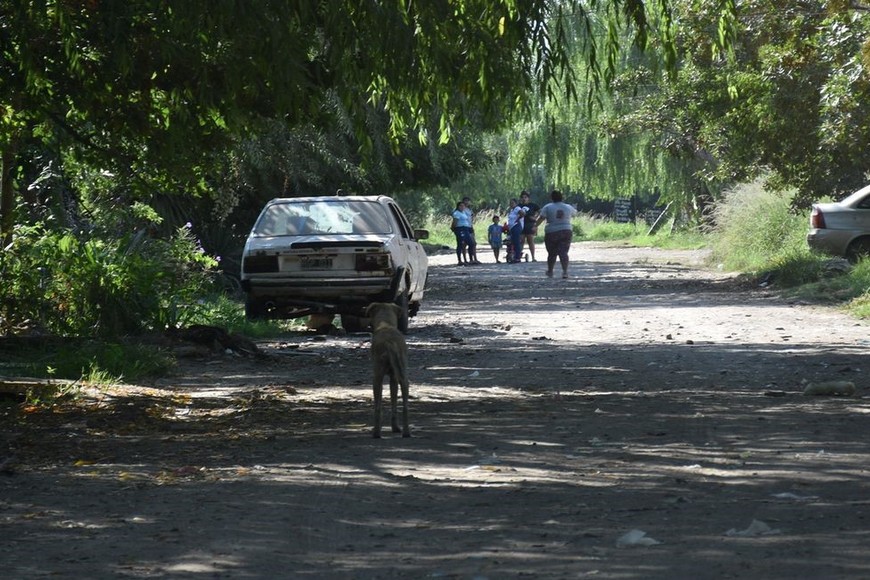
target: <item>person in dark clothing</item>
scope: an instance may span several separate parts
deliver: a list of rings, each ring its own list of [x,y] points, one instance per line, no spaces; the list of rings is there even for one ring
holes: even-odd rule
[[[520,251],[522,255],[522,247],[523,241],[528,246],[530,255],[533,262],[537,261],[535,253],[535,239],[538,229],[537,220],[539,216],[540,207],[530,200],[530,195],[527,191],[523,190],[520,196],[519,205],[524,208],[525,216],[523,233]]]

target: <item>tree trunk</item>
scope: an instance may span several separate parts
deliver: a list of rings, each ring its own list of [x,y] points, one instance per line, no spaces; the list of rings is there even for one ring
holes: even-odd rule
[[[0,155],[0,249],[4,249],[12,242],[12,233],[14,225],[15,210],[14,203],[15,199],[12,179],[13,171],[13,164],[16,157],[14,144],[7,144]]]

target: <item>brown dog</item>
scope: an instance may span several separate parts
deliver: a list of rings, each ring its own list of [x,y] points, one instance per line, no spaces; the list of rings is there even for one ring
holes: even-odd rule
[[[366,309],[366,316],[371,319],[372,333],[372,344],[371,349],[373,361],[374,428],[372,437],[380,439],[381,431],[383,381],[386,374],[390,374],[391,416],[392,431],[395,433],[400,431],[397,414],[397,404],[398,386],[401,385],[403,404],[403,437],[411,437],[408,420],[408,408],[409,386],[407,371],[408,367],[408,355],[407,346],[403,333],[397,329],[397,323],[401,310],[397,305],[390,303],[373,303]]]

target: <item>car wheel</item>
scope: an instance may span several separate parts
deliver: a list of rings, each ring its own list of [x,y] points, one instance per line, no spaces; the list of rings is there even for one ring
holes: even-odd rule
[[[248,320],[264,319],[267,311],[263,302],[246,296],[245,305],[245,315]]]
[[[363,318],[354,315],[346,314],[341,314],[340,316],[341,324],[346,332],[351,333],[361,332],[365,330],[365,327],[363,323]]]
[[[395,301],[395,303],[401,310],[398,321],[398,328],[402,333],[407,334],[409,326],[409,297],[407,292],[402,292]]]
[[[847,251],[846,256],[851,263],[855,263],[861,260],[870,257],[870,238],[866,238],[866,237],[853,241],[850,245]]]

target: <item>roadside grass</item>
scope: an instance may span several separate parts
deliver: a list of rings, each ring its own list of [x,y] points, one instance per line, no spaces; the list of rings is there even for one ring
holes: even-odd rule
[[[766,191],[758,182],[738,186],[727,192],[723,200],[716,204],[712,213],[714,224],[712,249],[715,260],[728,271],[755,272],[788,269],[791,262],[796,262],[798,268],[805,266],[812,256],[805,240],[809,221],[807,211],[796,212],[791,208],[792,194],[782,194]]]
[[[674,249],[698,249],[710,245],[710,237],[695,230],[682,229],[665,235],[648,235],[649,228],[646,224],[616,223],[608,218],[587,214],[580,214],[574,222],[574,241],[606,241],[628,245]],[[426,226],[429,232],[429,237],[426,241],[427,245],[437,247],[455,248],[455,236],[450,229],[451,219],[446,215],[428,219]],[[473,226],[478,244],[487,246],[487,232],[495,212],[491,210],[485,210],[475,215]],[[538,243],[543,244],[543,226],[536,237]],[[505,223],[507,217],[498,213],[499,223]]]
[[[589,214],[581,214],[575,222],[574,227],[574,238],[593,241],[618,241],[628,245],[643,247],[655,247],[667,249],[700,249],[709,246],[711,242],[710,236],[703,233],[694,228],[681,228],[665,233],[661,231],[654,234],[649,233],[649,226],[644,223],[618,223],[606,218]]]
[[[196,314],[189,319],[188,324],[197,324],[215,326],[225,329],[229,333],[238,333],[253,338],[273,338],[278,337],[287,332],[298,330],[304,327],[306,318],[287,320],[248,320],[245,315],[243,302],[241,296],[234,297],[221,294],[215,294],[203,300],[198,306]]]
[[[809,222],[808,211],[797,212],[791,207],[792,195],[767,191],[757,182],[734,187],[714,209],[713,218],[716,225],[711,234],[712,259],[726,270],[747,273],[783,289],[790,295],[810,301],[842,304],[845,311],[858,318],[870,318],[870,261],[865,261],[853,267],[846,267],[844,261],[812,253],[805,242]]]
[[[447,215],[439,215],[435,216],[430,216],[426,223],[425,227],[429,233],[429,239],[422,241],[428,246],[455,248],[455,236],[450,228],[452,221],[451,217]],[[477,235],[479,218],[477,215],[474,224],[475,234],[478,240],[480,238]]]
[[[575,223],[575,239],[604,241],[627,245],[671,249],[696,249],[709,247],[711,251],[710,265],[728,271],[746,273],[760,283],[771,284],[783,290],[790,296],[813,302],[841,304],[846,312],[858,318],[870,319],[870,259],[849,268],[843,261],[811,252],[805,240],[809,221],[807,211],[795,212],[791,206],[792,195],[767,191],[757,182],[734,187],[716,206],[713,213],[714,227],[702,232],[696,229],[662,230],[650,236],[646,224],[616,223],[607,218],[583,214]]]
[[[857,317],[864,319],[870,319],[870,290],[866,290],[864,294],[854,299],[849,306],[849,312]]]
[[[39,379],[66,379],[97,387],[114,383],[138,381],[149,377],[166,376],[176,364],[173,354],[167,349],[149,342],[133,338],[123,341],[112,341],[93,339],[48,340],[37,349],[24,342],[20,348],[7,347],[0,354],[0,375],[29,377]],[[245,316],[243,304],[239,299],[224,295],[214,295],[201,300],[196,306],[195,313],[185,320],[186,325],[200,324],[220,327],[231,333],[238,333],[255,339],[274,338],[304,326],[306,319],[248,321]],[[35,403],[50,404],[56,397],[44,397]],[[68,395],[75,389],[70,389],[58,395]]]
[[[169,353],[152,345],[80,339],[47,340],[36,349],[25,343],[18,347],[6,347],[3,351],[3,360],[0,364],[0,375],[52,379],[63,379],[80,381],[85,384],[97,386],[124,381],[134,381],[147,377],[165,375],[174,365],[174,359]]]
[[[870,260],[864,260],[854,265],[847,273],[840,275],[828,275],[789,289],[788,296],[815,302],[842,304],[845,311],[858,318],[865,319],[870,318]]]

